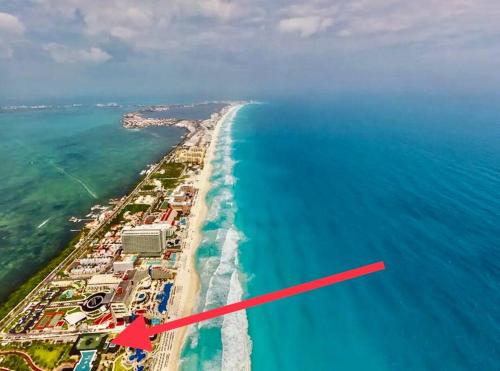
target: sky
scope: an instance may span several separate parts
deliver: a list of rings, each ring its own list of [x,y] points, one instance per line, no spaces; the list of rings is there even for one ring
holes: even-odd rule
[[[323,94],[333,91],[497,91],[500,81],[500,2],[496,0],[333,0],[327,1],[195,0],[0,0],[0,101],[39,100],[63,97],[96,96],[149,96],[228,98],[243,98],[295,93]]]

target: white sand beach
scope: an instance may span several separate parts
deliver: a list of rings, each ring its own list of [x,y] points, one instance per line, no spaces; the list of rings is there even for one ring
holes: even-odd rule
[[[222,123],[243,105],[234,105],[218,121],[212,133],[212,139],[206,154],[204,166],[201,172],[196,178],[194,184],[198,191],[191,213],[186,241],[175,283],[175,290],[169,320],[183,317],[192,314],[198,300],[199,284],[199,277],[195,267],[195,253],[202,240],[202,228],[206,218],[208,210],[206,202],[206,196],[211,187],[210,180],[212,172],[212,163]],[[154,354],[155,360],[153,366],[153,370],[177,370],[179,366],[180,356],[187,334],[187,326],[167,333],[162,334],[158,347]]]

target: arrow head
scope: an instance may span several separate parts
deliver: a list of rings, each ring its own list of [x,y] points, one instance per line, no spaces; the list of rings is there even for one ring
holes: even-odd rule
[[[116,338],[112,340],[112,343],[126,347],[130,347],[143,350],[152,351],[153,347],[150,340],[150,332],[148,327],[147,327],[143,316],[139,316],[119,334]]]

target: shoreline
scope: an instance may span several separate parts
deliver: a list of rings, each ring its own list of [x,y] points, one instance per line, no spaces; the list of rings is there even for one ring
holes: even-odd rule
[[[80,240],[84,235],[84,227],[82,227],[79,232],[75,232],[69,231],[65,232],[66,238],[63,239],[58,250],[44,265],[37,269],[16,287],[12,289],[10,293],[0,302],[0,331],[7,322],[5,319],[12,311],[21,305],[25,298],[43,282],[46,278],[56,267],[64,262],[74,251],[75,246],[77,246]],[[145,176],[139,175],[133,179],[125,186],[123,191],[117,192],[116,196],[111,196],[111,198],[118,197],[124,197],[134,191],[140,183],[144,180]],[[159,163],[166,157],[172,154],[184,141],[188,132],[186,129],[186,133],[182,135],[177,143],[173,145],[156,159],[155,158],[154,163]],[[105,202],[110,200],[108,196],[99,201],[97,198],[96,202]]]
[[[180,138],[179,142],[166,149],[160,161],[149,167],[147,172],[131,182],[132,190],[112,205],[111,214],[107,214],[98,224],[84,228],[49,261],[48,265],[39,270],[15,290],[9,300],[0,306],[0,312],[6,314],[0,319],[1,329],[0,340],[15,343],[26,340],[37,341],[61,341],[68,345],[87,333],[102,332],[112,337],[122,328],[115,326],[107,328],[93,328],[98,325],[84,323],[83,327],[75,326],[61,330],[58,328],[43,332],[39,328],[23,330],[24,323],[32,317],[38,322],[40,316],[38,306],[40,305],[44,316],[52,310],[45,303],[39,304],[41,296],[52,292],[49,287],[53,279],[60,285],[75,279],[68,277],[67,268],[74,262],[95,252],[96,241],[104,241],[114,246],[117,238],[112,234],[106,235],[112,225],[140,193],[144,185],[156,176],[164,172],[163,166],[176,164],[181,146],[203,145],[205,149],[205,157],[188,177],[182,177],[178,174],[176,179],[189,179],[188,183],[195,188],[191,201],[190,214],[183,222],[188,226],[178,234],[182,242],[178,247],[180,254],[176,266],[177,273],[174,277],[168,315],[163,321],[187,316],[194,311],[199,300],[200,282],[195,260],[197,248],[201,245],[203,237],[202,229],[206,221],[208,210],[206,199],[208,193],[212,188],[211,179],[213,172],[213,164],[222,129],[246,103],[233,102],[222,109],[216,117],[212,116],[194,132],[188,132]],[[189,331],[186,327],[165,334],[159,337],[154,350],[148,357],[150,369],[177,370],[181,364],[181,357]],[[65,308],[64,300],[57,298],[54,303]],[[24,317],[20,317],[25,309],[29,309]],[[21,318],[22,322],[11,322],[17,318]],[[167,190],[173,187],[168,181]],[[120,221],[119,226],[128,224]],[[86,288],[79,291],[87,293]],[[52,303],[53,296],[47,302]],[[82,305],[75,301],[75,306]],[[113,272],[107,268],[106,273]],[[95,326],[90,329],[84,326]]]
[[[53,267],[61,263],[70,253],[82,236],[82,232],[85,229],[83,224],[78,226],[78,230],[74,231],[69,228],[74,225],[69,222],[68,227],[61,236],[58,248],[47,260],[44,264],[37,268],[17,285],[10,290],[0,301],[0,328],[3,324],[4,320],[4,316],[8,315],[10,311],[17,307],[22,299],[38,286],[51,271],[48,267]],[[138,173],[126,183],[122,189],[106,197],[102,196],[95,200],[91,205],[102,204],[107,204],[111,199],[124,197],[129,194],[144,180],[145,176]],[[181,127],[185,132],[179,137],[179,141],[163,152],[154,157],[150,162],[154,164],[161,162],[167,156],[174,152],[184,141],[189,132],[186,128]],[[84,215],[88,212],[89,208],[85,208],[80,212],[71,215]]]
[[[190,221],[187,239],[187,243],[181,264],[181,269],[176,279],[182,284],[182,296],[174,314],[170,319],[179,318],[192,314],[196,306],[199,299],[200,282],[199,275],[195,265],[195,255],[198,248],[201,244],[203,236],[202,229],[205,223],[208,212],[208,206],[206,201],[206,197],[212,186],[210,181],[213,171],[213,162],[215,155],[215,150],[219,140],[220,132],[223,123],[230,117],[237,114],[238,110],[242,108],[245,104],[238,104],[230,108],[221,118],[217,123],[213,131],[210,145],[205,160],[204,166],[194,185],[198,190],[197,198],[192,210],[192,220]],[[171,350],[169,358],[168,370],[178,370],[181,360],[181,354],[187,339],[188,327],[183,327],[175,330],[171,344]],[[161,343],[168,333],[162,335]],[[161,370],[153,365],[153,369]]]

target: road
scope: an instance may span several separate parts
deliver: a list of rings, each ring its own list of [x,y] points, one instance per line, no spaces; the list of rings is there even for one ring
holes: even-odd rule
[[[176,145],[170,149],[168,153],[158,162],[144,179],[140,181],[128,195],[116,205],[111,215],[95,228],[87,235],[83,237],[75,244],[74,249],[52,272],[48,275],[21,301],[0,321],[0,329],[3,329],[6,325],[20,314],[32,300],[32,299],[40,289],[56,278],[58,272],[75,260],[88,251],[90,244],[103,228],[109,224],[136,195],[145,182],[149,181],[152,174],[158,170],[165,162],[169,162],[173,159],[175,150],[189,140],[193,134],[198,131],[193,132],[188,132],[184,138]],[[8,338],[12,340],[13,336],[10,334],[1,332],[0,338]],[[23,334],[23,340],[30,338],[30,334]]]

